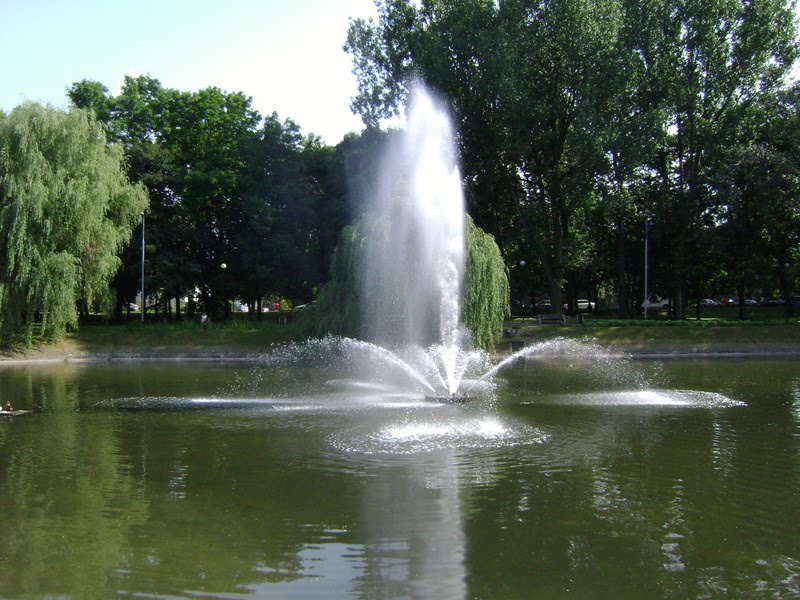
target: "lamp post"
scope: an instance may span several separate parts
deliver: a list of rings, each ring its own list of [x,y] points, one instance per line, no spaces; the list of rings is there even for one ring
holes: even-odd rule
[[[644,319],[647,320],[648,314],[648,295],[649,297],[648,288],[648,264],[649,238],[648,233],[649,219],[645,216],[645,233],[644,256]]]
[[[222,316],[223,320],[227,320],[229,316],[230,306],[230,302],[225,294],[225,308]],[[220,268],[223,274],[223,280],[224,278],[224,273],[227,268],[227,264],[223,261],[220,265]],[[223,289],[227,288],[226,287],[223,282]]]
[[[142,212],[142,227],[141,250],[141,319],[141,323],[144,324],[145,320],[145,309],[146,307],[144,281],[145,273],[145,214]]]

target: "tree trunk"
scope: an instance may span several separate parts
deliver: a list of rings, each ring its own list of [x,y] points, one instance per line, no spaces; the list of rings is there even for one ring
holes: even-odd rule
[[[782,266],[780,266],[778,275],[779,283],[782,295],[786,303],[786,315],[790,318],[794,316],[794,308],[791,301],[792,299],[792,292],[787,271],[787,269]],[[787,263],[782,261],[782,265]]]
[[[746,318],[745,289],[744,284],[740,282],[737,286],[738,310],[738,319],[744,321]]]
[[[561,280],[555,276],[553,265],[550,257],[543,257],[542,264],[548,288],[548,296],[550,300],[550,312],[559,314],[563,312],[563,306],[561,284]]]
[[[625,242],[625,236],[624,225],[621,218],[617,218],[616,236],[617,272],[617,276],[618,314],[619,318],[627,320],[630,316],[626,279]]]
[[[686,320],[688,303],[687,287],[685,283],[681,282],[677,285],[675,292],[675,297],[674,314],[676,320]]]

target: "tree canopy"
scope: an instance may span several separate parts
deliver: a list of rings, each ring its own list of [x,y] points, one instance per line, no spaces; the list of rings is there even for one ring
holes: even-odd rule
[[[79,302],[86,307],[108,301],[108,282],[120,265],[118,254],[127,242],[147,205],[147,194],[142,186],[130,184],[125,172],[122,148],[107,145],[103,127],[88,112],[76,109],[65,111],[27,102],[5,116],[0,115],[0,275],[0,336],[7,341],[21,335],[29,339],[35,321],[40,318],[43,337],[52,339],[62,336],[68,327],[77,324]]]
[[[68,94],[75,105],[96,111],[98,118],[105,119],[111,136],[122,144],[129,159],[129,177],[147,186],[152,200],[147,219],[145,282],[152,303],[166,312],[174,303],[180,311],[180,298],[187,297],[189,314],[201,309],[213,318],[226,318],[234,298],[247,303],[253,314],[260,315],[262,299],[307,302],[326,275],[333,249],[333,242],[346,221],[346,201],[340,157],[334,149],[324,147],[314,135],[302,136],[298,125],[289,119],[282,121],[276,113],[263,118],[251,106],[251,99],[242,93],[229,93],[213,87],[189,93],[163,87],[155,77],[127,77],[120,93],[113,97],[98,82],[82,81],[72,85]],[[134,253],[124,257],[125,266],[117,280],[119,306],[136,295],[139,256]]]
[[[615,287],[623,316],[628,314],[630,296],[642,297],[641,276],[631,264],[630,244],[640,244],[645,219],[650,222],[659,274],[653,289],[672,300],[677,316],[684,316],[688,297],[733,280],[710,265],[722,265],[708,251],[730,212],[725,210],[725,197],[715,186],[734,158],[727,150],[746,143],[773,120],[755,109],[784,90],[784,78],[797,56],[797,39],[791,3],[783,0],[752,1],[634,0],[431,0],[379,0],[377,20],[353,19],[344,48],[351,53],[359,88],[352,107],[372,126],[399,110],[412,77],[420,77],[449,98],[456,117],[471,213],[478,224],[495,234],[505,257],[528,268],[515,268],[518,277],[543,284],[554,308],[560,310],[563,291],[572,305],[576,291],[599,287],[590,274],[605,272]]]
[[[410,81],[418,77],[450,103],[469,213],[510,268],[507,275],[515,307],[528,307],[546,295],[552,311],[577,308],[577,298],[610,298],[622,318],[637,314],[645,297],[643,247],[647,235],[650,300],[667,301],[673,317],[685,318],[690,299],[735,293],[743,310],[745,296],[792,298],[800,285],[800,155],[797,114],[800,85],[786,83],[799,51],[790,0],[446,0],[378,0],[377,20],[352,20],[344,49],[351,54],[359,88],[352,105],[367,127],[330,148],[290,119],[256,112],[248,95],[212,87],[189,92],[168,88],[152,76],[126,77],[119,93],[89,79],[71,84],[67,93],[76,110],[63,111],[27,103],[0,118],[0,226],[3,230],[0,271],[0,332],[29,334],[39,318],[47,336],[56,337],[82,315],[113,300],[119,317],[140,290],[141,247],[125,244],[146,213],[145,303],[161,317],[179,318],[201,312],[226,319],[235,299],[260,318],[263,303],[306,304],[327,283],[330,266],[353,259],[337,240],[362,234],[351,226],[378,189],[373,179],[379,148],[390,134],[380,128],[402,108]],[[347,318],[350,289],[342,286],[337,319]],[[484,285],[499,289],[494,299],[502,304],[504,277]],[[331,283],[319,303],[336,289]]]
[[[365,328],[364,309],[371,299],[367,297],[362,280],[369,237],[382,235],[381,225],[363,217],[354,224],[343,229],[334,254],[329,282],[320,293],[318,302],[307,318],[308,331],[316,336],[337,335],[368,339],[370,332]],[[462,323],[468,328],[473,346],[488,350],[498,341],[504,319],[509,315],[509,287],[507,270],[499,249],[491,235],[485,233],[467,217],[465,233],[466,249],[465,279],[462,292]]]

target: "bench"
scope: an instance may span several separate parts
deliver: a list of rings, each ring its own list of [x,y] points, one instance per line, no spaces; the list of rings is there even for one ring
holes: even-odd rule
[[[538,323],[541,324],[554,323],[565,324],[566,320],[564,315],[559,313],[553,314],[538,314]]]

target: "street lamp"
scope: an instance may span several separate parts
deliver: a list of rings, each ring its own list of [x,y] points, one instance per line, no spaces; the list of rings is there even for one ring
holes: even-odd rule
[[[649,294],[648,285],[648,258],[649,244],[648,233],[649,219],[645,216],[645,233],[644,256],[644,319],[647,320],[648,312],[648,298]]]
[[[145,274],[145,214],[142,212],[142,227],[141,250],[141,323],[144,324],[145,318],[145,309],[146,305],[145,296],[144,280]]]

